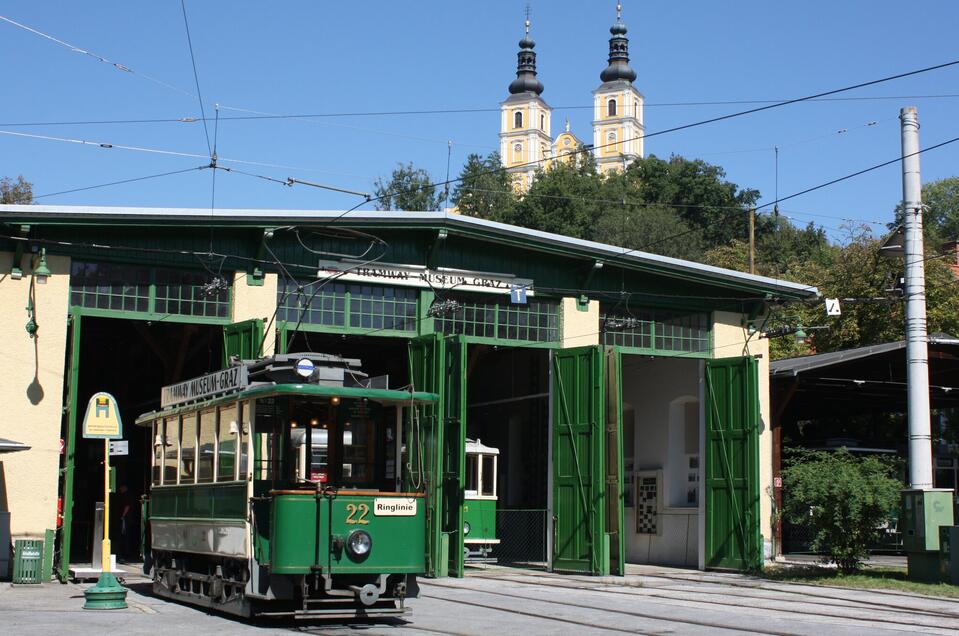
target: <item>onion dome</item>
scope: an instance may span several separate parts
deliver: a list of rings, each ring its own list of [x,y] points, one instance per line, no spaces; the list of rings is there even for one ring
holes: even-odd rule
[[[621,18],[622,5],[617,3],[617,22],[609,29],[612,36],[609,42],[609,51],[608,66],[601,74],[601,79],[604,83],[623,80],[631,82],[635,80],[637,76],[636,72],[629,64],[627,29]]]
[[[520,50],[518,53],[517,76],[509,86],[509,93],[514,95],[529,92],[539,95],[545,90],[542,82],[538,80],[536,70],[536,55],[534,51],[535,43],[529,36],[530,22],[528,18],[525,23],[526,32],[523,38],[519,43]]]

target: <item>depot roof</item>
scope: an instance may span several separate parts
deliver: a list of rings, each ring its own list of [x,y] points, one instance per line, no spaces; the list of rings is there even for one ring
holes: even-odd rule
[[[54,224],[88,224],[107,221],[133,225],[180,224],[195,226],[240,226],[263,227],[291,225],[324,227],[403,228],[440,228],[462,235],[501,239],[517,242],[530,249],[560,250],[570,254],[638,269],[651,269],[715,283],[749,287],[754,291],[792,298],[818,297],[818,290],[814,286],[761,276],[582,239],[446,212],[367,211],[249,209],[211,209],[33,205],[0,205],[0,221],[7,223]]]

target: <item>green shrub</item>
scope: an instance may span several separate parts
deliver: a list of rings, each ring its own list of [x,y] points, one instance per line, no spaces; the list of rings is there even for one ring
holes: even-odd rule
[[[812,550],[823,553],[825,561],[835,563],[843,574],[858,571],[868,554],[869,547],[877,541],[882,525],[894,515],[903,485],[895,477],[897,460],[889,457],[856,457],[844,448],[834,452],[816,451],[800,451],[792,453],[783,472],[784,516],[790,523],[808,528],[813,536]]]

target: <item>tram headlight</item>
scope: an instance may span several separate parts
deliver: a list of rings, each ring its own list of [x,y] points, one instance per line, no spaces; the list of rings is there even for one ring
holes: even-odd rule
[[[361,530],[351,532],[347,539],[347,549],[352,556],[359,558],[366,557],[370,552],[372,548],[372,538],[368,532]]]
[[[465,536],[469,535],[471,529],[471,525],[467,520],[464,524],[463,532]]]

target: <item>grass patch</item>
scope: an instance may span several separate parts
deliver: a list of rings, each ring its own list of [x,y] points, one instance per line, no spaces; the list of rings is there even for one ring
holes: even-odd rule
[[[942,583],[926,583],[913,581],[906,579],[906,570],[902,568],[886,567],[868,567],[855,574],[849,575],[842,575],[834,568],[812,565],[800,566],[775,566],[767,567],[760,576],[768,580],[828,586],[837,586],[853,588],[885,590],[959,599],[959,586]]]

